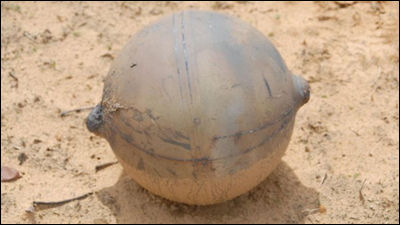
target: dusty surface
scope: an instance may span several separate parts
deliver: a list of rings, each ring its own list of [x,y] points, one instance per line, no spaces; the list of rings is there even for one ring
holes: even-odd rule
[[[220,3],[210,2],[160,3],[122,2],[104,3],[1,2],[1,164],[18,169],[23,177],[15,181],[1,184],[1,223],[128,223],[229,223],[275,223],[399,223],[399,217],[399,28],[399,3],[312,3],[236,2]],[[309,81],[312,89],[310,102],[299,111],[292,139],[282,163],[265,181],[250,192],[223,204],[204,207],[189,206],[168,201],[150,194],[124,175],[121,166],[117,164],[95,173],[95,165],[113,161],[115,157],[106,141],[94,136],[85,129],[84,120],[88,112],[72,113],[60,118],[61,111],[82,107],[93,106],[100,101],[103,85],[102,81],[114,57],[132,35],[142,27],[166,14],[187,8],[210,9],[237,16],[250,23],[270,38],[281,53],[289,68]],[[25,213],[34,201],[56,201],[75,197],[92,191],[96,193],[86,198],[61,205],[37,209],[34,213]]]

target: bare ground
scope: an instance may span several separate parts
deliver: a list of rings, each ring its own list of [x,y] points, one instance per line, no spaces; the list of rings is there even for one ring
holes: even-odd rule
[[[399,223],[399,2],[301,2],[106,2],[1,2],[1,164],[18,169],[23,177],[13,182],[1,183],[1,223],[236,223]],[[106,141],[89,133],[83,124],[88,111],[60,116],[61,111],[82,107],[93,106],[100,101],[104,78],[114,57],[134,33],[144,26],[166,14],[188,8],[213,10],[237,16],[250,23],[270,38],[282,55],[290,69],[308,80],[312,90],[310,102],[299,111],[292,139],[282,163],[265,181],[250,192],[230,201],[214,206],[200,207],[174,203],[150,194],[124,174],[119,163],[95,173],[95,166],[116,160]],[[56,201],[78,196],[92,191],[96,193],[86,198],[62,205],[43,207],[32,213],[26,213],[33,201]],[[21,154],[26,154],[27,160],[21,163]]]

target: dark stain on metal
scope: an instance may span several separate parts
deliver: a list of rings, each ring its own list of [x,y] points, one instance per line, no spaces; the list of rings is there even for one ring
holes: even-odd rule
[[[235,136],[234,137],[234,143],[236,144],[239,140],[241,138],[242,134],[241,132],[237,132]]]
[[[144,163],[142,158],[140,158],[138,162],[137,167],[138,170],[142,170],[143,172],[144,168]]]
[[[147,138],[150,139],[151,139],[151,134],[146,130],[143,131]]]
[[[137,110],[135,110],[133,114],[133,117],[136,121],[141,122],[143,121],[143,117],[141,112]]]
[[[193,170],[192,175],[195,179],[197,179],[197,175],[196,171],[194,171]]]
[[[157,175],[158,177],[162,177],[161,176],[157,169],[153,168],[153,170]]]
[[[191,145],[187,143],[184,143],[180,142],[170,139],[168,139],[160,137],[161,140],[165,142],[170,144],[177,145],[177,146],[185,148],[187,150],[191,150]]]
[[[177,177],[177,175],[172,169],[168,168],[167,167],[167,171],[175,177]]]
[[[125,133],[121,132],[119,132],[122,138],[127,141],[127,142],[132,144],[133,142],[134,144],[134,139],[129,135]]]
[[[207,166],[207,165],[210,160],[208,158],[204,158],[200,161],[202,165],[203,166]]]
[[[134,143],[133,138],[110,125],[110,130],[112,134],[117,134],[124,139],[127,143],[132,145],[135,148],[140,151],[148,154],[154,157],[179,162],[189,162],[196,163],[205,161],[208,162],[219,160],[224,160],[229,158],[236,157],[240,155],[248,153],[261,146],[267,143],[275,136],[279,134],[282,130],[286,128],[287,124],[291,121],[290,118],[286,118],[287,115],[284,118],[285,120],[280,127],[267,136],[259,143],[253,146],[247,148],[243,150],[238,153],[236,153],[221,157],[212,159],[208,158],[197,158],[183,159],[175,158],[158,154],[154,152],[154,149],[150,148],[145,148]],[[221,138],[214,135],[214,140]],[[284,113],[289,115],[291,113]]]
[[[120,117],[122,122],[130,129],[137,133],[142,134],[143,134],[143,132],[139,130],[130,124],[128,120],[127,122],[121,115]]]
[[[176,136],[180,138],[182,138],[189,141],[190,139],[190,138],[184,135],[180,132],[179,131],[175,131]]]
[[[233,88],[240,86],[240,84],[238,83],[234,84],[230,87]]]
[[[193,121],[196,126],[200,125],[201,121],[201,119],[199,118],[194,118]]]
[[[160,117],[156,117],[151,113],[153,112],[149,109],[146,109],[146,113],[148,116],[149,117],[154,120],[158,120],[159,118]]]
[[[100,105],[102,104],[99,104],[91,111],[86,120],[86,125],[89,131],[94,132],[98,132],[99,129],[103,126],[104,116],[104,111],[102,106]]]

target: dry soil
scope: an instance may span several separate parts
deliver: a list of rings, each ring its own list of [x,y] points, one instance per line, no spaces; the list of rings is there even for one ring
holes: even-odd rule
[[[399,223],[399,2],[149,2],[1,2],[1,164],[18,169],[23,177],[13,182],[1,182],[1,223],[277,223]],[[189,206],[168,201],[150,194],[125,175],[120,165],[116,164],[96,172],[95,165],[114,161],[115,157],[107,142],[87,131],[84,120],[89,111],[73,112],[62,118],[59,114],[65,110],[93,106],[101,99],[104,78],[113,59],[131,36],[144,26],[167,14],[189,8],[212,10],[236,16],[251,24],[267,36],[275,44],[291,70],[307,79],[311,86],[311,99],[298,113],[292,139],[282,163],[265,181],[251,191],[233,200],[214,206]],[[37,208],[32,213],[32,201],[56,201],[75,197],[90,192],[96,192],[86,198],[64,204]]]

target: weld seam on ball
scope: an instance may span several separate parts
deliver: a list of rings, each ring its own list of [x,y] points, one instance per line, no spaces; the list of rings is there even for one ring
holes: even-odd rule
[[[189,91],[191,102],[192,103],[193,103],[192,94],[192,90],[190,77],[188,63],[188,58],[187,54],[185,38],[184,21],[184,16],[182,11],[181,16],[181,33],[182,41],[183,51],[185,67],[186,71],[186,75],[188,84]]]
[[[277,123],[285,119],[281,126],[277,129],[271,134],[267,136],[258,144],[254,146],[250,147],[246,149],[241,153],[233,154],[223,157],[213,159],[205,158],[183,159],[179,159],[161,155],[155,153],[149,150],[153,149],[146,149],[138,145],[133,142],[133,138],[129,135],[121,131],[116,129],[112,126],[110,126],[111,131],[119,134],[126,142],[130,144],[137,149],[152,156],[161,158],[174,161],[185,162],[191,162],[214,161],[226,159],[238,156],[239,155],[248,153],[261,146],[265,144],[275,136],[286,127],[290,120],[286,118],[291,115],[293,111],[293,106],[292,109],[282,114],[282,116],[278,120],[274,121],[270,124],[266,122],[262,127],[251,130],[246,131],[246,134],[253,133],[260,130]],[[235,135],[230,136],[223,136],[224,138],[229,137],[234,137]],[[253,130],[257,130],[251,133]]]
[[[221,136],[214,136],[214,140],[229,138],[245,135],[257,132],[266,128],[272,126],[277,123],[281,121],[287,117],[289,114],[290,116],[295,108],[295,107],[292,106],[290,109],[280,115],[276,120],[272,121],[266,122],[262,125],[259,127],[247,130],[233,134]]]
[[[191,145],[187,143],[184,143],[180,142],[170,139],[168,139],[160,137],[161,140],[167,143],[179,146],[180,147],[185,148],[187,150],[191,150]]]
[[[178,63],[178,46],[177,35],[177,31],[175,21],[175,13],[172,18],[173,29],[174,39],[174,52],[175,60],[177,65],[176,66],[178,78],[180,94],[181,98],[183,99],[182,89],[181,78],[181,74],[180,69]]]

